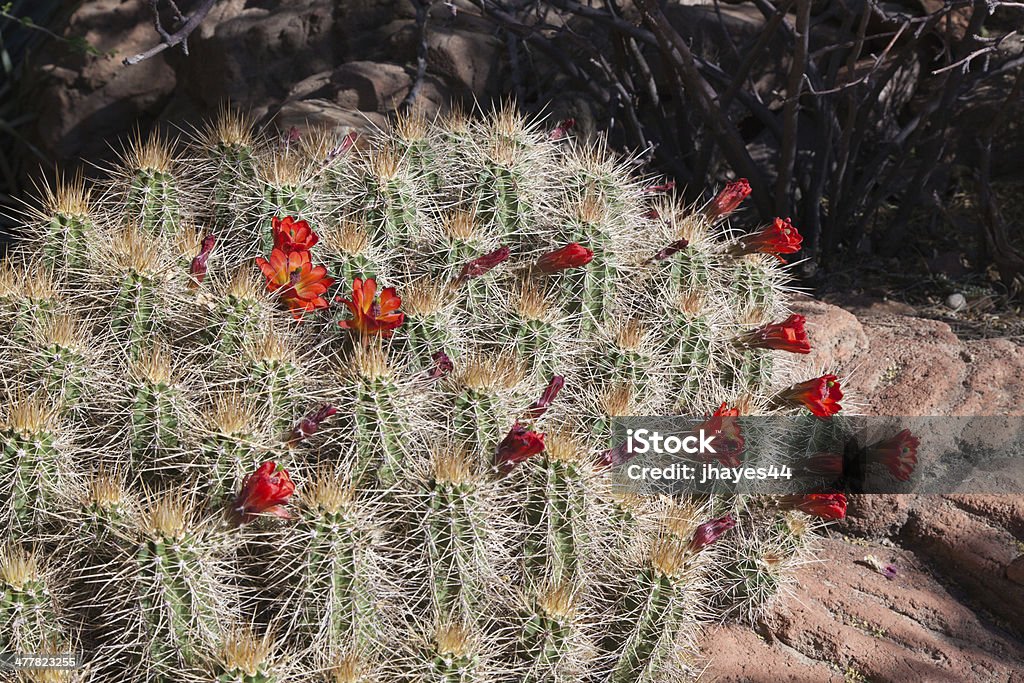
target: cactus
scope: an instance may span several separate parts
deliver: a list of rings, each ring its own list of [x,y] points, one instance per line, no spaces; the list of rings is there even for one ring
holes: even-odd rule
[[[48,652],[50,647],[63,638],[62,630],[57,611],[54,596],[49,586],[50,580],[34,553],[28,552],[18,546],[11,546],[0,550],[0,616],[5,626],[0,638],[0,651],[7,652],[34,653]]]
[[[112,493],[108,479],[106,488],[92,487],[91,495],[84,498],[80,510],[91,519],[93,543],[78,546],[73,556],[74,580],[84,595],[78,607],[94,644],[98,676],[128,675],[137,680],[177,680],[199,674],[205,663],[214,661],[218,646],[227,635],[231,618],[237,614],[225,572],[234,541],[201,508],[191,493],[178,488],[151,495],[139,505],[131,506]]]
[[[0,541],[10,547],[4,567],[18,566],[22,547],[50,566],[64,563],[69,609],[54,612],[29,569],[0,576],[0,617],[30,604],[32,639],[81,643],[93,681],[428,681],[439,682],[673,681],[694,670],[690,658],[701,623],[726,613],[755,614],[785,581],[785,568],[799,560],[810,536],[804,514],[760,501],[709,496],[667,502],[616,492],[606,469],[616,461],[615,418],[630,415],[726,415],[727,405],[781,413],[810,390],[788,377],[764,326],[785,313],[784,272],[764,236],[739,238],[729,231],[721,195],[707,210],[687,205],[604,148],[553,135],[506,107],[480,121],[457,113],[433,123],[413,115],[360,141],[318,133],[266,140],[230,110],[185,147],[165,139],[136,140],[100,188],[62,180],[28,217],[37,228],[0,263],[0,322],[10,333],[0,343]],[[834,395],[811,410],[835,412]]]

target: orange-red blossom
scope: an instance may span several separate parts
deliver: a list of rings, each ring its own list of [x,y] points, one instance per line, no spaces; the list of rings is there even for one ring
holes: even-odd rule
[[[342,328],[354,330],[365,336],[379,335],[383,337],[390,337],[395,329],[404,323],[404,313],[397,311],[403,302],[393,287],[382,289],[379,298],[379,303],[376,299],[377,284],[374,278],[365,279],[354,278],[352,299],[340,299],[354,316],[350,319],[338,322]]]
[[[281,301],[289,308],[295,318],[299,318],[304,313],[329,307],[328,301],[322,297],[335,280],[327,276],[327,269],[323,266],[312,266],[309,251],[294,251],[287,253],[280,249],[274,248],[268,260],[261,257],[256,258],[256,263],[267,280],[267,289],[271,292],[276,292]]]
[[[277,465],[270,460],[261,464],[255,471],[246,477],[234,503],[234,511],[246,522],[254,516],[267,514],[287,519],[291,516],[283,507],[296,489],[286,469],[278,470]]]

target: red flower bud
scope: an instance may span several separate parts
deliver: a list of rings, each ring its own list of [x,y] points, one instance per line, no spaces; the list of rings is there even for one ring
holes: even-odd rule
[[[893,437],[879,442],[867,448],[869,456],[884,463],[895,478],[901,481],[908,481],[917,463],[917,450],[920,445],[920,439],[908,429],[904,429]]]
[[[702,524],[696,530],[687,548],[692,552],[697,552],[717,541],[721,536],[729,530],[735,527],[736,521],[730,514],[720,518],[711,520]]]
[[[507,260],[510,256],[510,250],[507,246],[503,246],[494,251],[476,258],[465,264],[456,280],[456,285],[466,281],[480,276],[488,272],[498,265]]]
[[[711,417],[693,430],[693,434],[698,434],[701,429],[708,435],[714,435],[715,458],[724,466],[731,467],[738,467],[741,463],[740,456],[743,452],[745,443],[738,420],[734,419],[741,413],[738,408],[727,409],[727,403],[723,402]]]
[[[774,255],[781,261],[785,262],[778,254],[790,254],[798,252],[801,248],[802,238],[798,231],[788,219],[775,218],[773,223],[743,237],[732,247],[731,252],[734,256],[738,256],[755,253],[762,253]]]
[[[771,349],[806,354],[810,352],[811,348],[805,328],[806,317],[794,313],[781,323],[773,323],[741,335],[737,340],[741,344],[752,348]]]
[[[438,351],[431,356],[432,360],[434,364],[428,375],[428,379],[438,379],[447,375],[454,369],[454,365],[448,355],[443,351]]]
[[[575,126],[576,122],[574,118],[568,118],[561,121],[551,132],[547,138],[551,141],[556,141],[565,138],[570,130]]]
[[[281,139],[282,146],[287,147],[292,144],[298,143],[301,138],[301,132],[296,126],[291,126],[288,130],[283,133]]]
[[[496,452],[495,463],[501,473],[506,474],[512,470],[516,465],[543,451],[545,447],[543,434],[539,434],[521,425],[517,422],[499,445]]]
[[[587,264],[592,260],[594,255],[593,251],[577,243],[572,243],[541,256],[535,266],[543,273],[552,273],[567,269],[581,267]]]
[[[842,407],[838,402],[843,396],[840,383],[835,375],[829,374],[793,385],[779,394],[777,400],[792,405],[805,407],[813,414],[822,418],[827,418],[839,412]]]
[[[527,410],[525,417],[527,419],[538,419],[544,415],[550,405],[564,386],[565,382],[564,377],[556,375],[551,380],[539,399],[532,404]]]
[[[727,184],[712,201],[705,210],[705,217],[711,222],[730,214],[751,194],[751,188],[746,178],[742,178]]]
[[[669,244],[669,245],[662,249],[649,259],[649,262],[654,262],[664,260],[668,258],[689,246],[688,240],[684,239],[680,239]]]
[[[834,478],[842,476],[844,468],[843,458],[840,454],[828,452],[819,452],[811,456],[804,465],[803,469],[809,474],[819,476],[825,476]]]
[[[676,185],[676,180],[669,180],[668,182],[658,185],[652,185],[644,188],[643,192],[646,193],[667,192],[673,190]]]
[[[616,467],[626,462],[635,455],[629,451],[628,442],[624,441],[616,447],[606,450],[600,455],[600,464],[607,467]]]
[[[201,245],[201,249],[197,256],[192,260],[189,273],[193,276],[195,285],[201,284],[204,280],[207,272],[207,262],[216,242],[216,237],[213,233],[203,238]]]
[[[269,514],[284,518],[291,517],[283,507],[295,490],[295,486],[289,477],[287,470],[277,470],[275,462],[269,461],[263,463],[256,471],[246,477],[234,504],[236,513],[240,515],[243,521],[247,521],[257,514]]]
[[[358,136],[358,132],[352,131],[345,136],[340,144],[329,152],[325,161],[329,163],[348,152],[354,145]]]
[[[324,405],[315,411],[301,418],[291,432],[287,441],[289,446],[295,446],[301,441],[316,433],[323,421],[337,413],[337,409],[330,405]]]
[[[847,503],[846,495],[841,493],[834,493],[830,494],[813,494],[790,496],[784,496],[780,502],[785,509],[793,509],[828,520],[836,520],[845,518]]]

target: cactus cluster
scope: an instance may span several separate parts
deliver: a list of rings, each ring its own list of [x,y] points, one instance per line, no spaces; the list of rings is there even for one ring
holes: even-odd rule
[[[25,680],[291,682],[677,681],[690,670],[700,625],[729,613],[754,612],[776,592],[802,551],[820,509],[751,496],[643,497],[613,491],[606,470],[622,456],[611,427],[618,416],[768,414],[803,403],[820,415],[838,410],[834,376],[790,386],[784,352],[804,350],[803,319],[788,315],[782,254],[796,251],[800,236],[787,220],[742,235],[727,228],[727,217],[750,190],[736,182],[703,206],[684,205],[667,185],[637,176],[633,162],[504,108],[488,116],[402,117],[385,130],[337,139],[330,132],[271,136],[232,111],[183,143],[155,137],[134,141],[104,182],[58,182],[25,219],[24,239],[0,265],[0,546],[0,650],[84,652],[85,667],[75,672],[23,672]]]

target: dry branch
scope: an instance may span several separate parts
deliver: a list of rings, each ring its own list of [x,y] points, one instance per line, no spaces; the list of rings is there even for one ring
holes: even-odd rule
[[[154,56],[169,48],[181,45],[184,54],[188,54],[188,37],[201,24],[218,0],[202,0],[196,9],[185,19],[174,2],[170,3],[176,19],[182,25],[173,33],[169,33],[162,24],[159,13],[159,0],[150,0],[150,6],[154,17],[155,29],[162,39],[161,43],[143,52],[123,60],[123,64],[127,66],[137,64]]]

